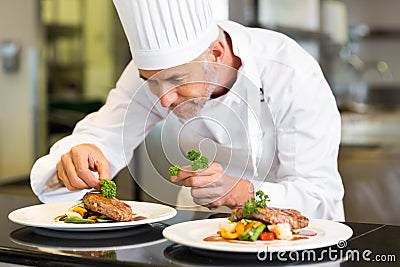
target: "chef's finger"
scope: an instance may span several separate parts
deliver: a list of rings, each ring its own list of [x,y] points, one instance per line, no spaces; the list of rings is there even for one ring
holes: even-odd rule
[[[206,207],[210,209],[213,209],[222,205],[223,204],[221,198],[222,200],[223,194],[222,196],[218,189],[214,190],[209,188],[204,188],[194,187],[192,188],[191,189],[191,194],[195,203]]]
[[[61,160],[62,164],[70,185],[71,186],[67,187],[69,190],[74,189],[72,190],[92,188],[87,184],[87,183],[83,174],[87,172],[94,177],[94,176],[88,168],[86,168],[86,170],[80,166],[76,166],[75,163],[71,157],[72,156],[68,153],[69,154],[64,154],[61,158]]]
[[[186,186],[187,187],[205,187],[211,185],[215,180],[215,178],[211,176],[191,176],[184,179],[182,181],[182,185]]]
[[[184,180],[193,175],[193,173],[186,170],[191,167],[189,166],[182,166],[178,172],[176,176],[171,176],[171,181],[176,182]]]
[[[77,153],[71,149],[71,159],[74,169],[66,169],[68,175],[70,179],[72,186],[77,186],[73,183],[76,180],[71,180],[72,177],[80,180],[79,186],[85,186],[80,189],[89,188],[100,188],[100,182],[98,178],[94,175],[90,168],[89,163],[89,158],[88,153],[83,152]]]
[[[61,160],[56,164],[57,175],[58,179],[62,182],[67,189],[72,190],[71,184],[69,182],[68,178],[66,174],[62,163]]]
[[[63,164],[62,160],[60,160],[57,164],[56,166],[57,170],[57,175],[59,179],[64,185],[68,190],[73,191],[77,190],[80,188],[76,188],[72,186],[69,178]]]
[[[171,176],[171,179],[173,182],[182,181],[190,177],[197,176],[210,176],[214,174],[206,169],[202,169],[194,171],[191,170],[191,166],[189,165],[187,166],[183,166],[176,176]]]
[[[111,173],[109,168],[109,164],[107,160],[103,157],[99,157],[97,160],[93,158],[92,159],[93,168],[91,165],[90,168],[92,169],[97,172],[98,172],[99,176],[99,180],[103,179],[107,179],[110,180],[111,178]]]

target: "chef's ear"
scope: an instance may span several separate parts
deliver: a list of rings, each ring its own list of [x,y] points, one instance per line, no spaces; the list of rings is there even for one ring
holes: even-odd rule
[[[210,46],[210,51],[209,56],[211,57],[210,61],[213,62],[218,63],[222,63],[226,47],[225,46],[226,44],[220,40],[215,40]]]

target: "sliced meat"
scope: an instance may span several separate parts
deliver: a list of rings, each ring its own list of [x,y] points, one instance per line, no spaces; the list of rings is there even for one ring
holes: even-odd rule
[[[268,224],[289,223],[291,229],[300,229],[308,226],[309,221],[307,217],[303,216],[299,211],[292,209],[268,208],[258,208],[258,213],[248,214],[244,214],[242,207],[232,209],[232,217],[238,220],[244,219],[253,219],[262,221]]]
[[[104,215],[113,220],[118,221],[131,221],[133,216],[131,206],[121,201],[116,198],[106,198],[100,193],[86,193],[83,198],[83,202],[86,208],[93,211]]]

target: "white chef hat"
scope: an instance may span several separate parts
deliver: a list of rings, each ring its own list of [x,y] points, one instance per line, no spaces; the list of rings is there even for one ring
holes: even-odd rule
[[[113,0],[118,13],[130,46],[131,52],[136,65],[139,69],[150,70],[164,69],[177,66],[188,62],[200,56],[218,36],[218,28],[214,19],[210,5],[209,0]]]

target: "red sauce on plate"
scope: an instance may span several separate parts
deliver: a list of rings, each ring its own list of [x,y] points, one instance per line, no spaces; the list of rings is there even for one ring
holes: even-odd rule
[[[225,242],[229,240],[222,238],[224,237],[218,236],[211,236],[204,238],[203,241],[212,242]]]
[[[138,221],[147,219],[147,217],[143,216],[137,216],[132,219],[134,221]]]
[[[308,237],[304,236],[295,236],[289,241],[294,241],[299,240],[308,239]]]

